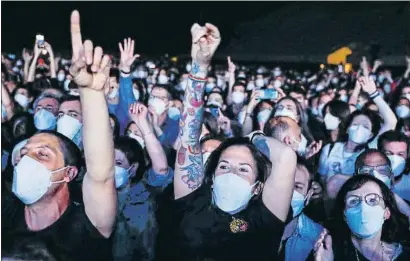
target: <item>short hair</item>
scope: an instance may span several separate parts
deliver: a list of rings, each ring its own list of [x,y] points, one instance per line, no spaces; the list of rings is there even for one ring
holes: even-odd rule
[[[57,138],[63,155],[64,161],[64,165],[67,166],[73,166],[80,170],[83,165],[83,161],[81,152],[77,145],[70,139],[63,135],[55,131],[45,130],[36,133],[36,135],[39,134],[48,134],[56,137]]]
[[[60,105],[65,102],[74,101],[79,101],[81,104],[81,100],[79,96],[69,95],[65,95],[61,100]]]
[[[130,138],[126,136],[121,136],[116,140],[114,144],[114,148],[124,153],[125,156],[130,164],[130,165],[134,163],[138,163],[138,168],[135,176],[132,180],[133,184],[141,180],[145,171],[145,161],[144,150],[139,143],[139,142],[134,139]]]
[[[364,161],[367,157],[372,155],[375,154],[379,154],[387,163],[391,168],[391,163],[388,157],[382,151],[375,149],[366,149],[365,151],[360,154],[356,160],[355,165],[355,174],[358,174],[358,170],[363,166],[365,165],[364,162]]]
[[[386,132],[381,135],[380,136],[378,140],[378,147],[381,151],[383,149],[384,143],[389,142],[402,142],[406,143],[407,148],[406,150],[410,149],[409,148],[409,140],[406,135],[398,131],[395,131],[391,130]]]
[[[115,77],[117,82],[118,82],[120,77],[120,73],[119,69],[115,68],[110,68],[109,78],[110,77]]]
[[[153,91],[155,88],[159,88],[163,89],[167,91],[167,97],[170,101],[172,99],[171,90],[171,86],[168,84],[155,84],[152,88]],[[152,91],[151,92],[152,94]]]
[[[314,179],[314,175],[312,171],[311,172],[308,166],[307,161],[299,156],[297,156],[297,163],[296,168],[300,170],[306,170],[308,173],[308,191],[311,187],[312,183]]]
[[[293,92],[299,94],[304,95],[302,96],[306,96],[306,91],[300,86],[296,86],[292,87],[289,91],[289,94]]]
[[[52,252],[47,247],[45,243],[38,240],[24,240],[20,241],[11,243],[8,244],[12,244],[11,248],[5,248],[11,250],[6,250],[5,253],[2,253],[2,259],[7,258],[8,260],[23,261],[57,261]]]
[[[120,127],[119,122],[117,118],[114,114],[110,113],[109,114],[109,118],[111,118],[114,122],[113,136],[114,142],[120,135]]]
[[[46,98],[51,98],[56,100],[57,102],[57,107],[60,107],[61,103],[60,102],[60,98],[55,95],[50,93],[45,93],[47,94],[42,94],[38,97],[37,98],[34,102],[33,105],[33,109],[36,109],[37,106],[40,101]]]
[[[37,130],[34,124],[34,120],[33,115],[27,112],[19,112],[21,113],[16,113],[10,120],[9,122],[13,137],[14,140],[25,139],[23,138],[28,138],[35,134]]]

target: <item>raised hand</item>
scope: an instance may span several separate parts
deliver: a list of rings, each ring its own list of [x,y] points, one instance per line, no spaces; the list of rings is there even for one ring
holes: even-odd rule
[[[308,159],[312,157],[318,153],[321,150],[322,146],[322,141],[317,142],[315,141],[314,141],[308,146],[306,156],[305,154],[306,159]]]
[[[207,68],[208,67],[213,56],[215,52],[221,41],[221,37],[218,28],[211,24],[207,23],[203,27],[196,23],[191,28],[192,41],[191,56],[194,62],[198,64],[201,67]]]
[[[70,74],[72,75],[75,82],[80,87],[93,89],[99,91],[103,90],[106,82],[108,80],[110,67],[110,58],[107,54],[103,56],[103,49],[100,47],[93,48],[93,44],[89,39],[82,43],[82,39],[80,25],[80,17],[79,12],[76,10],[72,12],[71,19],[71,26],[72,48],[73,52],[72,59],[72,64],[69,70]],[[86,70],[88,66],[91,66],[90,71]]]
[[[49,53],[50,57],[54,58],[54,55],[52,47],[48,42],[45,42],[44,45],[44,49]]]
[[[149,125],[147,117],[148,113],[148,109],[144,104],[138,103],[133,103],[135,104],[131,104],[129,110],[129,114],[131,119],[137,126],[144,135],[149,133],[151,131],[151,127]]]
[[[30,55],[30,54],[26,48],[24,48],[22,52],[22,56],[25,63],[29,63],[33,57],[33,55]]]
[[[121,55],[119,69],[122,71],[126,72],[130,72],[131,65],[132,65],[135,60],[139,57],[139,53],[134,55],[134,47],[135,43],[133,39],[132,41],[131,38],[127,38],[129,39],[124,39],[124,45],[123,45],[119,42],[119,47]]]
[[[325,228],[324,231],[320,234],[319,238],[316,243],[314,248],[315,254],[315,261],[333,261],[334,259],[333,251],[332,246],[332,239],[327,230]]]
[[[358,80],[359,84],[360,84],[363,91],[369,94],[372,94],[377,91],[377,89],[376,85],[374,81],[368,77],[360,77]]]
[[[261,95],[261,91],[259,90],[255,90],[255,88],[252,92],[250,101],[247,107],[247,111],[250,115],[251,114],[257,105],[261,100],[260,97]]]
[[[378,68],[379,67],[384,63],[380,60],[376,60],[374,63],[374,67]]]
[[[368,65],[366,57],[363,56],[362,59],[361,63],[360,64],[360,65],[363,70],[368,69]]]
[[[219,111],[218,124],[221,129],[224,133],[225,134],[232,134],[231,123],[230,119],[223,115],[222,111],[219,109],[218,109]]]
[[[236,65],[231,61],[231,57],[229,56],[227,57],[228,65],[228,72],[230,73],[234,73],[236,70]]]

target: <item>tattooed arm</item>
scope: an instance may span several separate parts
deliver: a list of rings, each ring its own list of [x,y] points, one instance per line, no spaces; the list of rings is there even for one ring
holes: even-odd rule
[[[208,67],[212,57],[221,40],[219,32],[215,26],[208,24],[202,27],[195,23],[191,28],[192,40],[192,47],[191,54],[193,61],[193,65],[185,91],[184,102],[184,109],[180,121],[180,142],[177,146],[177,155],[175,167],[174,184],[174,198],[178,199],[189,194],[201,186],[204,174],[201,150],[200,149],[199,138],[201,130],[203,111],[203,97]]]
[[[260,135],[256,135],[252,140],[253,144],[257,147],[260,152],[270,159],[272,166],[271,172],[265,183],[262,195],[262,200],[266,207],[278,218],[283,221],[285,221],[287,217],[294,187],[294,182],[296,167],[296,155],[294,151],[283,143],[275,139]]]

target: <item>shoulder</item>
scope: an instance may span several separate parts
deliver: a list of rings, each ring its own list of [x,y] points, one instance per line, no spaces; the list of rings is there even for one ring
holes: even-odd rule
[[[281,231],[286,224],[277,217],[266,207],[261,198],[251,202],[251,204],[247,209],[243,211],[246,218],[249,222],[250,228],[259,230],[264,229],[279,231]]]

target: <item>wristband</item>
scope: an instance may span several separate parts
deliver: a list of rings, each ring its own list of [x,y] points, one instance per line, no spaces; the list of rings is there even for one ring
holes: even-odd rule
[[[380,94],[376,89],[376,91],[368,96],[372,99],[373,99],[379,96]]]
[[[126,72],[122,70],[120,70],[121,73],[126,74],[130,74],[131,72],[132,71]]]

